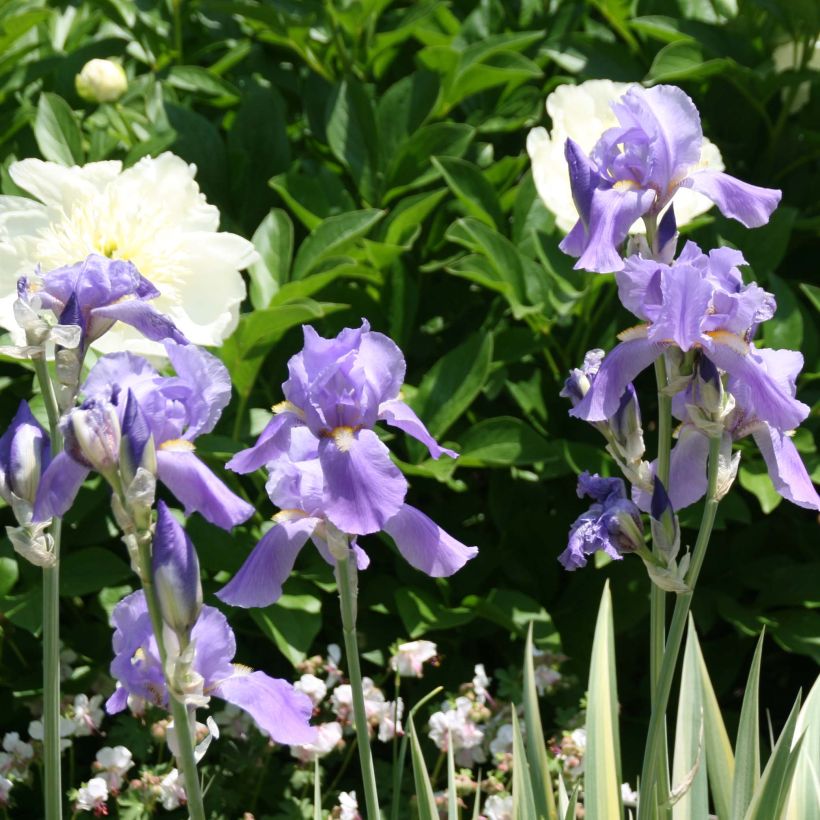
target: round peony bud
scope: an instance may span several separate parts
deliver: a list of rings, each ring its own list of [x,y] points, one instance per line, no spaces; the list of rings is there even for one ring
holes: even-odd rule
[[[84,65],[81,71],[75,78],[75,86],[78,94],[84,101],[96,103],[114,102],[124,94],[128,86],[128,81],[124,70],[119,63],[106,59],[92,59]]]

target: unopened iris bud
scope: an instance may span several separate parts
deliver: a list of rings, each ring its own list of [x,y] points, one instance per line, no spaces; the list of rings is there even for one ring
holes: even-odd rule
[[[654,482],[650,511],[652,531],[657,545],[667,561],[672,560],[676,557],[680,546],[680,531],[678,519],[662,481],[656,475]]]
[[[636,392],[632,384],[629,384],[622,397],[617,411],[609,422],[611,431],[615,441],[627,462],[633,464],[641,460],[645,451],[640,409]]]
[[[127,393],[122,425],[122,436],[120,444],[120,468],[124,483],[127,488],[136,476],[138,469],[143,468],[153,475],[157,473],[156,449],[153,437],[146,418],[130,388]]]
[[[202,609],[203,598],[197,554],[193,544],[181,525],[171,514],[164,502],[160,501],[153,545],[151,573],[156,590],[163,621],[180,637],[180,642],[186,644]]]
[[[29,523],[21,518],[30,518],[30,508],[34,502],[42,471],[48,464],[50,453],[50,444],[48,435],[33,416],[27,403],[22,401],[9,427],[0,439],[0,494],[7,503],[11,505],[20,523]]]
[[[119,455],[121,432],[119,419],[115,406],[106,401],[91,399],[70,413],[64,428],[65,446],[72,458],[88,467],[108,476],[117,466]]]
[[[75,85],[78,95],[86,101],[99,103],[115,101],[127,91],[128,81],[124,70],[120,64],[109,59],[91,59],[84,65],[81,71],[75,78]]]
[[[709,415],[716,417],[720,414],[723,408],[724,392],[721,377],[716,367],[707,356],[700,356],[696,368],[695,392],[698,406]]]

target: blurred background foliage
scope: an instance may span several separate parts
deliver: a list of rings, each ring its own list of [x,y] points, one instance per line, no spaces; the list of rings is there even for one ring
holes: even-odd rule
[[[262,258],[248,273],[249,294],[237,331],[218,352],[231,371],[236,395],[214,435],[200,441],[199,452],[217,467],[261,430],[280,394],[287,359],[301,346],[299,324],[310,321],[327,336],[364,318],[397,341],[409,360],[406,396],[433,433],[462,452],[459,461],[432,462],[410,441],[393,445],[411,482],[409,499],[465,543],[479,545],[480,555],[452,580],[431,580],[408,567],[378,535],[361,540],[374,561],[362,580],[359,623],[366,657],[379,662],[395,638],[428,637],[438,643],[444,663],[402,693],[412,702],[438,683],[454,688],[482,661],[490,672],[519,664],[526,622],[535,619],[537,644],[569,655],[568,669],[585,681],[594,618],[604,579],[611,579],[618,647],[625,776],[637,770],[647,718],[648,580],[638,559],[567,574],[556,561],[571,523],[585,506],[575,496],[576,473],[615,470],[594,431],[569,416],[557,394],[564,376],[590,347],[608,347],[631,320],[618,304],[612,278],[577,272],[556,247],[561,235],[536,195],[524,146],[529,128],[546,124],[544,98],[556,85],[594,78],[681,85],[698,104],[707,136],[720,147],[728,171],[752,183],[784,189],[783,202],[769,226],[749,232],[711,211],[684,231],[706,248],[737,243],[751,264],[748,273],[778,297],[779,313],[766,327],[765,343],[802,349],[806,362],[798,393],[814,410],[795,441],[816,481],[820,479],[818,448],[820,385],[818,234],[820,227],[820,85],[810,65],[820,24],[814,0],[484,0],[473,2],[362,0],[210,0],[41,2],[18,0],[0,7],[0,149],[3,193],[18,193],[6,170],[13,160],[35,155],[67,164],[119,158],[127,165],[168,149],[197,164],[200,188],[222,211],[223,227],[253,238]],[[769,631],[761,696],[776,723],[783,721],[797,689],[810,683],[820,656],[820,564],[817,519],[776,496],[759,456],[749,447],[737,487],[724,503],[693,609],[706,659],[731,725],[757,632]],[[83,492],[69,519],[62,586],[64,641],[86,661],[66,688],[80,693],[106,674],[110,656],[109,611],[133,581],[110,516],[106,489],[97,483]],[[239,660],[292,678],[292,665],[340,638],[331,572],[312,551],[305,551],[281,601],[267,610],[228,613],[240,637]],[[25,702],[39,687],[39,572],[17,560],[5,539],[0,548],[0,705],[4,729],[26,725]],[[229,536],[194,516],[187,527],[200,552],[208,596],[240,566],[272,510],[260,476],[227,478],[258,504],[258,517]],[[122,60],[130,88],[116,104],[85,104],[74,91],[74,75],[93,56]],[[10,419],[18,401],[32,393],[31,373],[7,362],[0,371],[2,418]],[[545,705],[546,726],[584,694],[580,683]],[[652,383],[639,381],[650,451],[654,449]],[[773,52],[787,42],[794,67],[776,70]],[[133,731],[121,724],[108,743]],[[693,507],[683,524],[699,520]]]

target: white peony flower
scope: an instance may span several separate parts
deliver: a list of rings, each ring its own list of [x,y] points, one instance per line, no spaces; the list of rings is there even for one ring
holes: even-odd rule
[[[95,58],[87,62],[75,79],[75,85],[78,95],[86,101],[99,103],[115,101],[124,94],[128,86],[128,81],[124,70],[120,64],[111,60]]]
[[[104,809],[109,796],[106,781],[101,777],[95,777],[82,786],[77,793],[75,808],[76,811],[92,811],[96,813],[103,814],[107,813]]]
[[[327,693],[327,686],[324,681],[312,674],[307,673],[301,676],[300,680],[294,684],[294,688],[310,697],[314,707],[318,706],[325,697]]]
[[[396,654],[390,658],[390,668],[397,672],[401,677],[422,677],[422,665],[436,656],[437,652],[437,647],[435,643],[427,640],[417,640],[399,645]]]
[[[311,762],[328,754],[335,749],[342,739],[343,730],[341,724],[335,721],[328,723],[317,725],[317,736],[314,743],[291,746],[291,755],[303,763]]]
[[[193,344],[218,345],[236,328],[240,305],[247,291],[240,271],[256,260],[256,252],[250,242],[235,234],[219,231],[219,210],[207,202],[194,178],[197,169],[168,151],[157,157],[145,157],[125,171],[117,160],[70,167],[30,158],[12,164],[8,170],[15,183],[36,199],[0,195],[0,324],[20,336],[13,312],[18,276],[33,274],[38,264],[45,271],[83,260],[92,252],[132,261],[140,271],[162,294],[151,304],[168,315]],[[131,328],[119,323],[93,345],[102,352],[123,351],[165,357],[163,345],[146,340]]]
[[[547,208],[555,215],[557,226],[566,233],[572,228],[579,217],[573,201],[567,165],[564,154],[565,141],[569,136],[588,154],[605,130],[619,124],[610,106],[629,89],[629,84],[613,82],[609,80],[590,80],[577,85],[566,84],[558,87],[546,99],[546,110],[552,122],[552,129],[549,133],[542,127],[533,128],[527,136],[527,150],[531,159],[534,182],[539,195]],[[684,225],[708,210],[714,204],[701,194],[682,187],[674,196],[675,215],[678,227]],[[702,166],[719,170],[724,170],[721,154],[715,145],[704,138],[700,161]],[[630,229],[630,233],[644,233],[643,221],[639,220]]]
[[[484,806],[482,813],[487,820],[512,820],[513,816],[513,800],[512,796],[491,795],[487,800]]]

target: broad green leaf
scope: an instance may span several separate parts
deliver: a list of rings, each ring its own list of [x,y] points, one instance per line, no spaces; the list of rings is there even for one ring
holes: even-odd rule
[[[213,97],[221,97],[226,104],[234,103],[239,100],[240,90],[222,78],[199,66],[186,65],[171,67],[167,80],[169,84],[178,89]]]
[[[795,729],[795,735],[804,737],[783,813],[783,820],[820,820],[820,677],[818,677],[801,710]]]
[[[19,570],[17,560],[12,557],[4,556],[0,558],[0,596],[4,596],[9,593],[16,583],[19,576]]]
[[[504,226],[504,219],[495,190],[477,166],[465,160],[451,157],[433,157],[432,162],[442,175],[448,186],[463,205],[469,215],[480,220],[490,227],[502,230]]]
[[[344,186],[338,175],[330,171],[326,166],[310,161],[297,160],[287,172],[271,179],[267,182],[282,198],[302,224],[310,231],[316,229],[327,217],[344,214],[357,208],[351,195]]]
[[[533,622],[529,624],[525,649],[523,693],[524,714],[526,730],[526,744],[530,767],[535,804],[538,817],[550,820],[557,820],[557,814],[549,771],[545,739],[540,714],[537,690],[535,682],[533,655]]]
[[[709,675],[697,639],[697,635],[693,628],[692,632],[699,665],[701,694],[704,718],[705,749],[708,779],[718,817],[722,819],[731,817],[732,788],[735,766],[734,757],[731,745]]]
[[[405,246],[411,244],[420,231],[422,223],[447,194],[447,190],[443,188],[435,191],[421,193],[402,198],[391,211],[380,227],[385,242]]]
[[[393,157],[400,145],[424,123],[435,105],[439,92],[439,79],[435,73],[423,70],[419,70],[399,80],[386,91],[380,98],[377,105],[378,130],[384,157]]]
[[[43,596],[41,587],[33,587],[18,595],[0,596],[0,611],[9,621],[33,634],[39,634],[42,628],[42,612]]]
[[[777,306],[777,321],[769,323],[772,327],[766,327],[761,344],[778,349],[783,348],[794,350],[803,350],[804,323],[798,300],[790,284],[776,274],[770,273],[767,278],[767,289],[774,294]]]
[[[414,639],[434,630],[449,629],[468,623],[476,618],[476,613],[473,609],[465,606],[449,608],[438,601],[433,594],[425,590],[406,587],[399,587],[394,594],[398,613],[410,637]]]
[[[513,818],[532,818],[541,817],[537,813],[529,764],[527,759],[516,707],[513,703],[512,710],[513,744],[513,774],[512,778]]]
[[[599,609],[594,633],[587,696],[587,748],[584,785],[586,811],[591,820],[615,820],[622,817],[619,732],[618,725],[618,704],[611,594],[608,580],[605,585]]]
[[[339,278],[354,279],[377,286],[382,284],[383,280],[378,272],[369,267],[355,263],[343,263],[319,273],[315,273],[303,279],[287,282],[281,286],[272,299],[271,307],[277,306],[308,299]]]
[[[293,225],[286,211],[274,208],[262,221],[252,237],[252,241],[260,257],[249,269],[250,283],[250,299],[254,308],[267,308],[279,289],[288,279],[293,250]]]
[[[295,258],[292,271],[292,278],[297,279],[307,276],[326,260],[338,254],[358,238],[366,234],[383,216],[383,211],[372,209],[353,211],[329,217],[321,222],[301,244]]]
[[[412,716],[408,720],[411,748],[411,753],[416,791],[417,807],[419,820],[439,820],[439,815],[434,795]]]
[[[130,567],[111,550],[98,547],[90,547],[70,551],[61,559],[60,580],[60,595],[66,597],[82,596],[98,591],[105,587],[114,586],[128,579],[132,574]]]
[[[816,311],[820,312],[820,287],[806,283],[801,283],[799,286],[814,307]]]
[[[731,69],[731,64],[729,60],[722,58],[711,59],[705,58],[703,48],[699,43],[688,40],[673,42],[662,48],[655,57],[646,78],[651,83],[665,83],[683,80],[689,81],[702,79]]]
[[[758,460],[741,465],[738,475],[740,485],[756,497],[763,513],[767,515],[780,505],[783,498],[776,490],[768,473],[766,466],[763,462]]]
[[[484,419],[468,430],[460,439],[459,459],[456,463],[456,467],[505,467],[513,465],[519,466],[543,462],[551,463],[556,462],[564,463],[561,453],[527,424],[518,418],[502,416]]]
[[[57,94],[47,92],[41,94],[38,103],[36,116],[33,128],[39,150],[45,159],[67,166],[84,164],[81,129],[74,113],[68,104]]]
[[[673,793],[683,789],[683,794],[673,805],[673,820],[686,820],[708,816],[708,788],[704,722],[705,718],[699,669],[697,641],[693,621],[690,614],[681,678],[675,734],[672,779]]]
[[[759,719],[759,684],[764,632],[760,635],[752,661],[744,695],[735,747],[735,773],[732,796],[732,820],[742,820],[745,816],[760,778]]]
[[[462,601],[462,606],[471,608],[480,616],[501,626],[513,634],[525,636],[531,631],[535,642],[540,647],[547,647],[551,652],[560,653],[561,649],[560,636],[549,614],[540,603],[526,594],[517,590],[496,588],[483,595],[468,595]]]
[[[320,599],[313,594],[293,594],[286,592],[271,606],[250,611],[252,617],[265,635],[274,642],[285,657],[295,666],[305,660],[313,642],[321,627],[322,620]]]
[[[434,438],[440,438],[470,406],[479,394],[488,377],[492,361],[493,337],[491,333],[474,334],[439,359],[424,376],[411,403],[415,411],[425,423]]]
[[[743,820],[769,820],[773,818],[780,818],[790,787],[802,744],[803,736],[795,737],[795,728],[800,710],[801,700],[799,694],[766,766]]]

